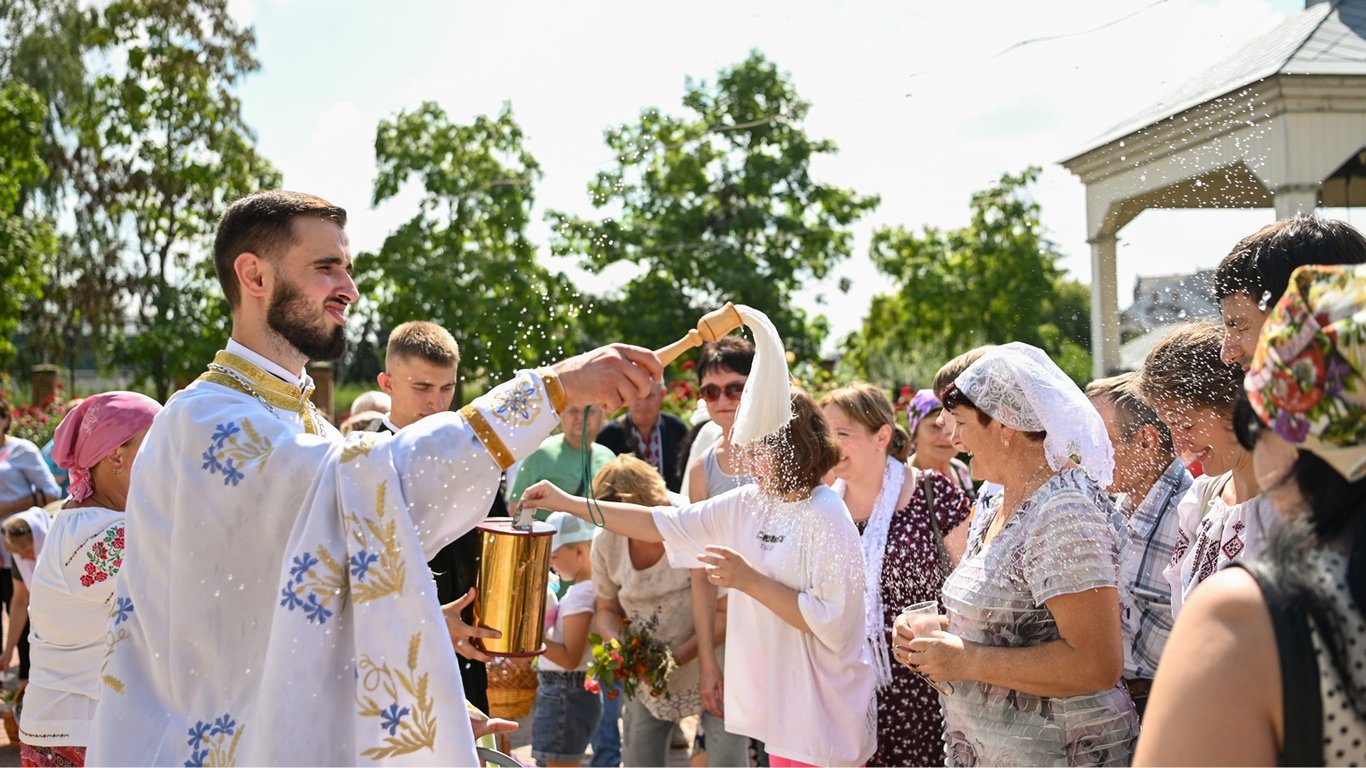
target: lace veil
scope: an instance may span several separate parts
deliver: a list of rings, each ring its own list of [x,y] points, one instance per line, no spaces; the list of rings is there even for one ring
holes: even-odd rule
[[[1113,474],[1113,450],[1104,424],[1099,414],[1076,384],[1039,348],[1020,342],[1012,342],[989,351],[956,378],[955,384],[979,409],[1012,429],[1030,432],[1046,431],[1045,450],[1050,467],[1058,471],[1074,460],[1103,488],[1109,488]]]

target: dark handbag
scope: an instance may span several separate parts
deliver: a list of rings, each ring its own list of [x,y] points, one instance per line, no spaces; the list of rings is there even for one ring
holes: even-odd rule
[[[941,585],[953,569],[950,556],[945,545],[943,535],[938,523],[935,508],[935,498],[930,480],[931,476],[930,471],[917,469],[920,484],[925,497],[929,522],[936,546],[937,562]]]
[[[1303,604],[1291,600],[1286,596],[1265,564],[1255,561],[1236,561],[1231,566],[1242,568],[1253,577],[1262,593],[1272,621],[1281,671],[1283,698],[1282,702],[1284,735],[1280,764],[1290,766],[1311,766],[1324,765],[1322,704],[1317,657],[1311,641],[1309,619]]]

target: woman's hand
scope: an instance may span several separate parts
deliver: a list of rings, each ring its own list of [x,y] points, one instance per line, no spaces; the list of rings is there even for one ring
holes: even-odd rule
[[[732,588],[748,593],[757,573],[743,555],[731,548],[717,545],[709,545],[705,547],[706,553],[697,557],[703,563],[708,582],[714,586]]]
[[[936,682],[976,679],[970,670],[971,645],[958,636],[942,630],[936,630],[927,635],[923,635],[909,640],[908,647],[899,654],[901,660],[909,667]],[[898,636],[896,642],[900,644],[908,641]]]
[[[572,506],[571,502],[574,498],[547,480],[542,480],[527,488],[524,492],[519,502],[519,506],[523,506],[554,511],[572,512]]]

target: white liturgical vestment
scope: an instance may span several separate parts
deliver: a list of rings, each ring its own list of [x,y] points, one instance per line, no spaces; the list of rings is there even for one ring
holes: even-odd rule
[[[126,519],[127,547],[109,622],[99,696],[86,759],[91,765],[475,765],[474,743],[454,652],[426,563],[438,550],[485,518],[502,469],[535,449],[559,421],[551,398],[563,399],[557,385],[528,370],[457,412],[430,416],[396,434],[356,433],[344,440],[307,402],[311,384],[232,341],[202,378],[172,398],[154,421],[135,463]]]

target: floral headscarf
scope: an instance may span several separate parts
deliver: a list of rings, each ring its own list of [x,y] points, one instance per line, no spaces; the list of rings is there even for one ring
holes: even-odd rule
[[[943,408],[942,403],[935,395],[932,389],[921,389],[915,393],[906,410],[909,428],[909,434],[914,438],[918,425],[934,411]]]
[[[1366,266],[1309,266],[1298,267],[1292,274],[1288,288],[1264,324],[1251,368],[1244,381],[1251,405],[1259,417],[1284,439],[1324,459],[1351,483],[1366,476],[1366,336]]]

